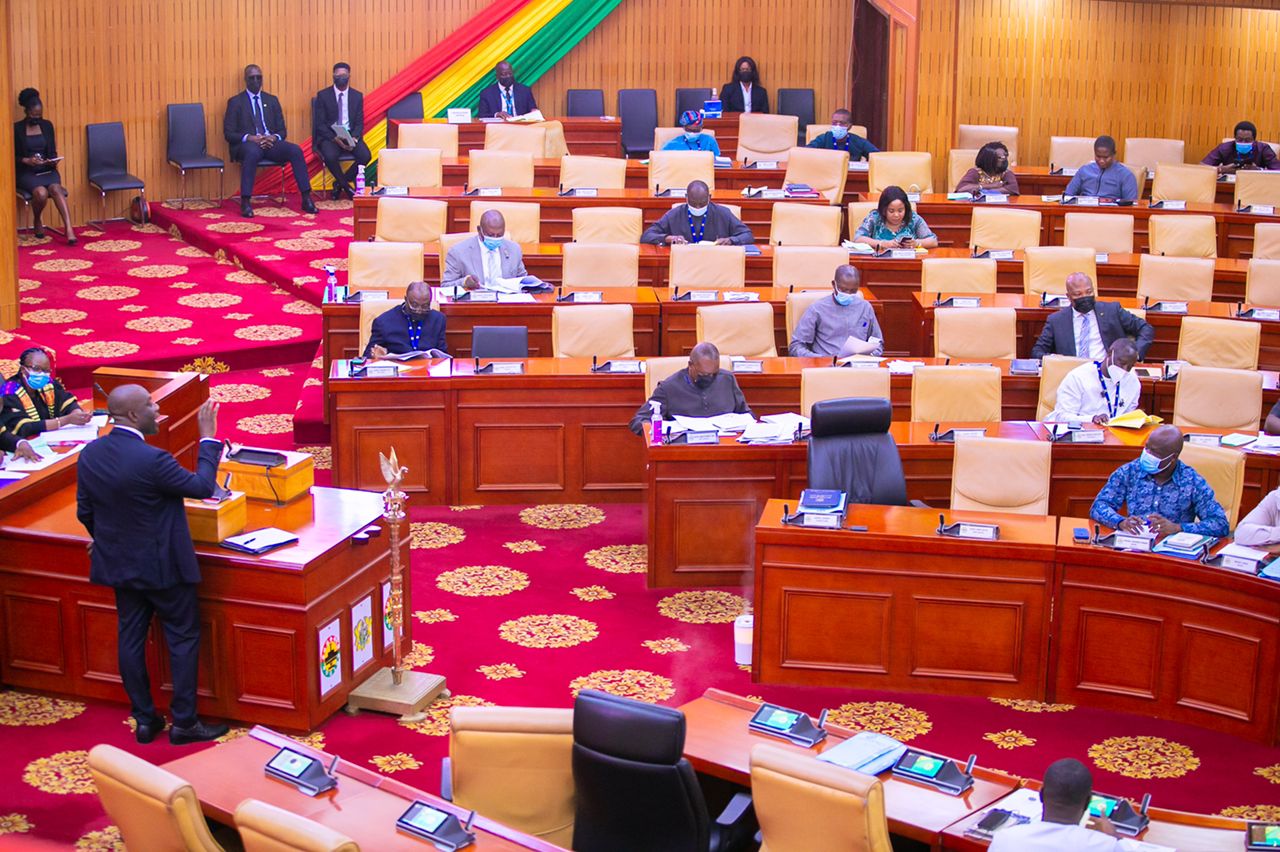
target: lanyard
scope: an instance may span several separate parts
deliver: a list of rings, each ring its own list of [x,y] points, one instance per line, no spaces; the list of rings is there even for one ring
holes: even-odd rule
[[[691,238],[691,242],[696,244],[702,241],[705,233],[706,225],[709,211],[701,217],[701,221],[697,232],[694,231],[694,217],[688,210],[686,204],[686,210]]]
[[[1121,403],[1119,383],[1116,384],[1116,397],[1114,407],[1112,404],[1110,395],[1107,389],[1106,383],[1101,366],[1101,362],[1095,361],[1095,365],[1099,379],[1103,397],[1105,402],[1110,419],[1115,418]]]
[[[408,334],[411,351],[418,351],[424,325],[423,320],[416,320],[412,318],[405,311],[408,329]]]

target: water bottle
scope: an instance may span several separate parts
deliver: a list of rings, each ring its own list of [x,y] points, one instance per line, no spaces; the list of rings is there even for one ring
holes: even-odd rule
[[[358,165],[357,168],[355,182],[355,190],[356,194],[363,194],[365,190],[365,165]]]
[[[652,400],[650,404],[652,409],[651,420],[651,445],[656,446],[660,446],[664,444],[663,433],[663,422],[661,412],[661,403]]]
[[[336,267],[331,264],[324,265],[324,270],[327,274],[325,298],[325,301],[330,303],[336,301],[336,290],[337,286]]]

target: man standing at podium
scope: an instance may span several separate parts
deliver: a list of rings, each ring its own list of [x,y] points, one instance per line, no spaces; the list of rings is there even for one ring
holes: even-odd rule
[[[144,436],[157,434],[158,407],[143,387],[131,384],[114,388],[107,401],[114,428],[84,448],[78,460],[77,517],[90,533],[90,581],[114,588],[118,622],[118,650],[121,679],[129,697],[139,743],[150,743],[165,727],[164,717],[155,710],[146,663],[146,641],[153,615],[160,619],[168,648],[173,689],[170,707],[174,718],[168,739],[175,745],[213,740],[227,733],[228,725],[202,723],[195,714],[200,635],[197,589],[201,577],[182,498],[207,499],[215,493],[221,445],[216,436],[217,405],[206,401],[197,414],[200,439],[198,469],[194,474],[181,467],[172,455],[147,444]]]

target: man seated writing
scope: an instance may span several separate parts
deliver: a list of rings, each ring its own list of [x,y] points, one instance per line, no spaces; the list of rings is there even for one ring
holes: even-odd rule
[[[856,268],[848,264],[837,267],[832,284],[833,290],[830,298],[824,298],[810,305],[801,317],[793,333],[789,348],[790,355],[798,357],[829,356],[842,356],[850,354],[865,354],[880,355],[883,351],[883,336],[871,304],[859,294],[860,274]]]
[[[387,355],[434,349],[447,353],[447,346],[445,333],[446,319],[442,312],[430,308],[430,289],[424,280],[408,284],[404,303],[385,312],[374,319],[371,328],[370,338],[364,352],[364,357],[381,358]]]
[[[1057,390],[1055,410],[1045,419],[1049,421],[1089,421],[1101,425],[1120,415],[1137,409],[1142,384],[1132,370],[1137,360],[1137,346],[1127,338],[1119,338],[1113,342],[1102,361],[1090,361],[1075,368],[1064,377]]]
[[[646,229],[641,238],[641,242],[659,245],[712,242],[718,245],[746,245],[755,242],[752,233],[732,211],[710,201],[710,190],[705,182],[696,180],[687,185],[686,203],[677,205]]]
[[[643,434],[643,425],[651,420],[654,402],[658,404],[661,416],[668,421],[676,416],[711,417],[728,413],[752,413],[733,373],[720,370],[720,354],[716,346],[708,342],[696,344],[691,351],[687,368],[679,371],[660,382],[649,399],[638,410],[630,422],[631,431],[638,435]]]
[[[449,250],[442,282],[443,287],[461,286],[468,290],[485,289],[498,290],[498,279],[522,278],[527,275],[520,246],[505,237],[505,219],[498,210],[488,210],[482,214],[477,230],[477,240],[463,240]]]

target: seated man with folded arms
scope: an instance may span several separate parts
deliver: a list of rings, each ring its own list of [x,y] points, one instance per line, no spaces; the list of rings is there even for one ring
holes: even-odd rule
[[[1175,425],[1161,425],[1151,432],[1138,459],[1124,464],[1111,475],[1092,505],[1089,517],[1101,524],[1127,532],[1139,532],[1146,529],[1163,536],[1183,531],[1196,534],[1222,537],[1229,534],[1229,524],[1223,509],[1215,498],[1212,488],[1198,472],[1178,460],[1183,444],[1183,435]],[[1119,514],[1122,506],[1127,506],[1128,516]]]
[[[30,438],[45,432],[52,432],[65,426],[77,426],[89,424],[91,415],[81,409],[75,396],[67,391],[59,381],[52,377],[52,365],[48,354],[40,347],[31,347],[20,354],[18,372],[0,387],[0,431],[12,432],[16,438]]]
[[[848,109],[841,108],[834,111],[831,118],[831,128],[808,142],[806,147],[830,150],[841,150],[849,152],[850,161],[866,160],[869,154],[880,150],[866,139],[851,132],[852,114]]]
[[[485,289],[499,289],[495,286],[497,278],[521,278],[527,275],[520,245],[505,238],[505,219],[498,210],[487,210],[482,215],[477,230],[477,239],[463,241],[453,246],[448,252],[442,287],[461,286],[468,290]]]
[[[423,281],[416,281],[408,285],[404,302],[376,317],[371,326],[370,338],[363,357],[378,359],[387,355],[434,349],[447,353],[447,346],[445,333],[446,321],[444,314],[430,307],[430,287]]]
[[[1064,191],[1064,195],[1109,198],[1120,200],[1136,200],[1138,193],[1136,178],[1128,168],[1116,161],[1116,143],[1112,137],[1104,135],[1097,138],[1094,145],[1094,160],[1081,166],[1072,178]]]
[[[1233,174],[1240,170],[1280,170],[1280,159],[1268,143],[1256,140],[1257,131],[1254,124],[1248,121],[1240,121],[1235,127],[1233,132],[1234,138],[1218,145],[1203,158],[1202,163],[1216,167],[1219,174]]]
[[[873,307],[859,294],[860,274],[855,267],[846,264],[836,267],[832,284],[833,290],[830,298],[823,298],[808,307],[795,327],[789,347],[789,354],[796,357],[833,356],[846,356],[852,354],[882,355],[883,349],[883,337]]]
[[[714,344],[704,342],[696,344],[690,354],[687,368],[679,371],[658,383],[650,399],[641,406],[631,420],[629,429],[638,435],[643,435],[643,426],[652,419],[653,403],[658,403],[663,420],[673,419],[676,415],[694,417],[711,417],[728,413],[752,413],[732,372],[720,370],[720,353]]]
[[[1135,410],[1141,394],[1140,381],[1132,371],[1137,359],[1137,348],[1129,338],[1119,338],[1114,341],[1101,361],[1091,361],[1076,367],[1064,377],[1057,390],[1056,408],[1045,420],[1052,421],[1089,421],[1102,426],[1117,416]]]
[[[659,245],[712,242],[718,245],[747,245],[754,242],[753,233],[727,207],[710,202],[710,190],[705,182],[696,180],[687,185],[686,202],[674,207],[657,221],[646,229],[641,238],[641,242]]]
[[[1139,362],[1143,359],[1154,338],[1154,328],[1142,318],[1125,309],[1116,302],[1100,302],[1095,299],[1093,281],[1084,273],[1072,273],[1066,277],[1065,292],[1071,303],[1071,307],[1064,307],[1050,314],[1041,333],[1032,348],[1031,357],[1039,359],[1049,354],[1056,354],[1100,360],[1118,338],[1134,338]]]
[[[716,137],[703,131],[703,117],[700,112],[693,110],[686,110],[681,115],[679,123],[684,129],[683,133],[669,140],[663,145],[662,150],[691,151],[711,151],[715,157],[722,156]]]
[[[1088,769],[1077,759],[1065,758],[1052,763],[1045,772],[1041,794],[1042,814],[1039,821],[1006,827],[996,831],[989,848],[990,852],[1061,852],[1066,849],[1075,852],[1119,852],[1122,848],[1115,836],[1117,831],[1106,817],[1091,817],[1085,826],[1080,824],[1086,813],[1093,793],[1092,778]]]

